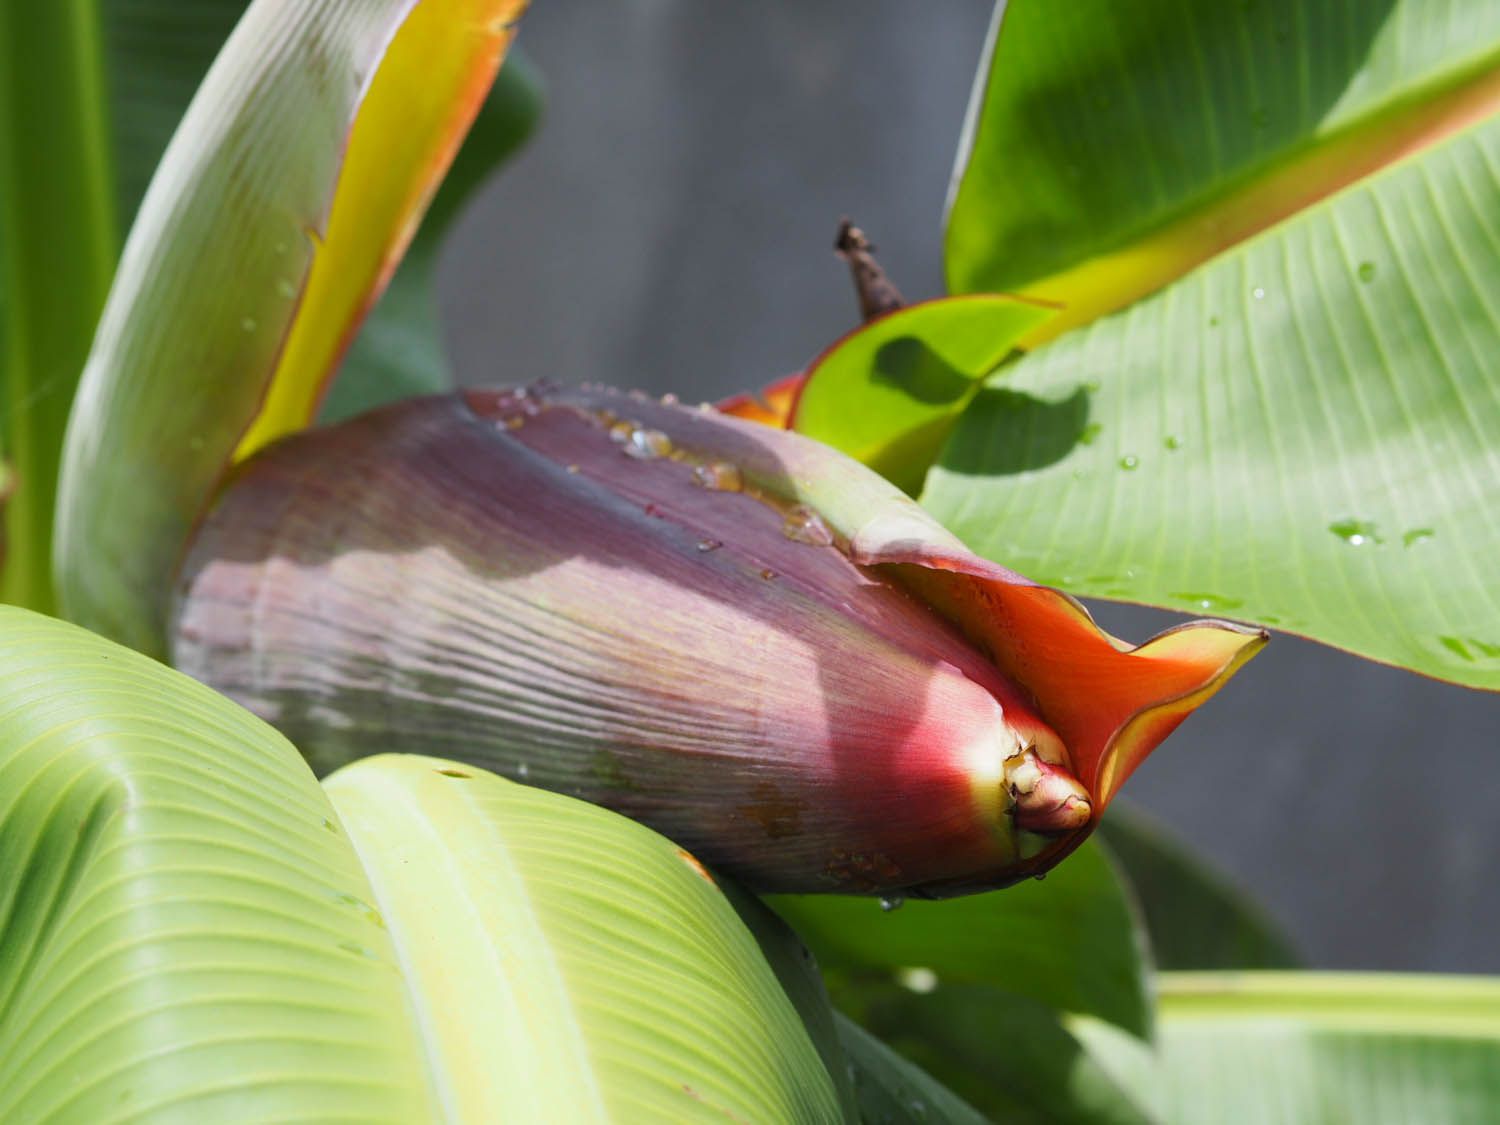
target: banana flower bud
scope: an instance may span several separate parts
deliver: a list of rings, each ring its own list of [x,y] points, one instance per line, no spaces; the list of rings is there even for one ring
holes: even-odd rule
[[[1105,635],[1074,600],[974,556],[903,494],[853,460],[800,435],[610,389],[539,387],[412,400],[279,442],[241,467],[203,523],[184,563],[174,611],[173,661],[280,727],[322,772],[366,754],[392,750],[454,758],[611,807],[646,823],[757,889],[942,896],[997,887],[1046,870],[1086,837],[1113,793],[1138,762],[1261,646],[1265,634],[1220,621],[1186,624],[1134,649]]]

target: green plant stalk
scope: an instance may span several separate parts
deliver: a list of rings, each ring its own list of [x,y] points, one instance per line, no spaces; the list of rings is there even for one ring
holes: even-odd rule
[[[42,5],[6,0],[0,4],[0,273],[0,338],[4,351],[0,413],[0,455],[14,474],[15,489],[4,510],[5,537],[0,599],[47,612],[53,609],[50,551],[59,454],[73,394],[113,272],[117,248],[99,13],[93,0],[50,0]]]

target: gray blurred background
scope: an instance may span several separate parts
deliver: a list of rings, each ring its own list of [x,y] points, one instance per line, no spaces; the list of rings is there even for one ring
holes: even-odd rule
[[[941,293],[940,227],[948,176],[991,5],[973,0],[936,4],[636,0],[616,5],[542,3],[526,18],[521,43],[547,80],[546,120],[528,149],[483,191],[448,243],[439,278],[451,353],[466,383],[593,379],[701,400],[760,385],[803,364],[858,319],[845,268],[829,251],[839,216],[851,215],[875,238],[883,264],[910,300]],[[1279,636],[1233,685],[1185,725],[1135,776],[1126,792],[1256,895],[1291,935],[1310,964],[1321,967],[1499,972],[1500,699],[1384,668],[1293,638]],[[1136,607],[1094,606],[1104,627],[1138,642],[1176,618]]]

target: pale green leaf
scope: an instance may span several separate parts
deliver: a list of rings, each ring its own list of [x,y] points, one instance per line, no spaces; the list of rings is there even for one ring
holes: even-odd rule
[[[1249,974],[1163,974],[1160,985],[1159,1058],[1154,1066],[1134,1071],[1140,1094],[1151,1096],[1163,1122],[1184,1125],[1210,1121],[1225,1125],[1317,1122],[1382,1125],[1489,1123],[1500,1103],[1500,980],[1460,977],[1253,973]],[[1095,1041],[1093,1050],[1102,1056],[1106,1044]]]
[[[423,1120],[431,1111],[418,1031],[408,1017],[396,955],[366,879],[331,806],[295,749],[267,726],[200,684],[74,627],[6,607],[0,614],[0,1121],[266,1120],[339,1114],[394,1122]]]
[[[414,1020],[421,1029],[440,1102],[451,1119],[463,1121],[651,1121],[680,1119],[819,1122],[840,1120],[837,1098],[828,1072],[766,960],[713,879],[688,853],[648,829],[611,812],[453,763],[413,756],[377,756],[346,767],[324,782],[363,862],[403,970]]]
[[[766,958],[710,875],[677,846],[622,816],[448,762],[390,755],[367,759],[319,785],[293,747],[268,727],[199,683],[72,626],[7,607],[0,615],[0,1121],[238,1120],[840,1121],[831,1075]]]

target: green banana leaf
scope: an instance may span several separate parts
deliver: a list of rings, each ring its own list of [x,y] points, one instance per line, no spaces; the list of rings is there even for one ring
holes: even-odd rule
[[[1245,969],[1277,969],[1298,967],[1302,961],[1272,918],[1224,875],[1199,858],[1161,824],[1126,801],[1112,803],[1099,828],[1099,838],[1123,872],[1144,917],[1155,967],[1172,970]]]
[[[54,605],[50,562],[57,465],[73,393],[119,253],[115,216],[133,216],[166,144],[214,57],[247,7],[246,0],[213,0],[183,6],[156,0],[65,0],[55,4],[8,7],[0,16],[0,48],[6,95],[0,102],[0,342],[6,358],[0,398],[0,455],[27,486],[17,490],[0,537],[14,548],[10,567],[0,555],[3,600],[47,610]],[[341,365],[341,376],[323,407],[325,416],[338,417],[394,398],[446,388],[452,382],[439,340],[432,272],[442,235],[468,194],[530,135],[540,107],[536,79],[522,60],[516,59],[501,73],[403,261]]]
[[[1133,307],[1030,354],[989,383],[961,419],[928,482],[922,500],[975,549],[1075,593],[1216,613],[1282,628],[1385,662],[1474,687],[1500,690],[1500,592],[1488,563],[1500,549],[1494,482],[1500,478],[1500,395],[1493,365],[1500,352],[1500,265],[1492,217],[1500,210],[1500,121],[1490,120],[1310,208]]]
[[[829,975],[834,1004],[846,1011],[856,1010],[871,987],[881,991],[893,981],[916,981],[921,986],[980,984],[1030,1000],[1050,1009],[1094,1016],[1144,1038],[1151,1030],[1150,971],[1144,932],[1124,885],[1100,848],[1087,843],[1040,881],[1032,881],[1001,891],[941,902],[910,901],[885,911],[876,900],[838,896],[776,896],[767,901],[804,939]]]
[[[186,534],[235,458],[308,423],[358,323],[389,277],[514,36],[523,0],[322,0],[293,7],[260,0],[249,7],[193,99],[141,204],[74,403],[60,482],[53,568],[66,614],[142,651],[158,651],[172,571]]]
[[[1500,539],[1492,481],[1500,477],[1500,396],[1492,367],[1500,349],[1500,269],[1493,216],[1500,207],[1500,9],[1481,0],[1315,0],[1068,5],[1019,0],[1001,7],[966,129],[945,247],[954,290],[1000,288],[1064,305],[1063,312],[1020,341],[1035,350],[992,374],[962,414],[920,493],[924,504],[979,552],[1069,592],[1255,621],[1466,686],[1500,690],[1500,588],[1487,579]],[[835,419],[808,432],[837,443],[852,423]],[[918,461],[886,470],[909,477],[926,467]]]
[[[999,6],[977,80],[957,167],[946,231],[945,258],[951,291],[1013,290],[1067,307],[1040,335],[1048,339],[1150,292],[1231,245],[1493,111],[1500,92],[1500,10],[1486,0],[1262,0],[1234,5],[1205,0],[1148,0],[1124,6],[1105,0],[1077,0],[1061,10],[1046,0],[1015,0]]]
[[[536,72],[518,52],[512,51],[436,194],[400,266],[351,345],[319,413],[330,421],[397,398],[447,389],[452,382],[441,343],[433,281],[437,251],[462,206],[484,179],[528,139],[540,115],[541,95]],[[201,0],[189,6],[161,0],[101,0],[120,215],[133,216],[170,137],[212,61],[248,5],[246,0]]]
[[[1132,1046],[1096,1040],[1091,1047],[1102,1061],[1123,1064],[1119,1072],[1133,1075],[1135,1095],[1152,1107],[1154,1119],[1172,1125],[1315,1122],[1402,1125],[1413,1123],[1480,1123],[1494,1120],[1500,1101],[1500,981],[1462,977],[1293,973],[1165,974],[1160,979],[1159,1056],[1142,1067],[1139,1056],[1109,1059],[1110,1052]]]
[[[77,628],[10,607],[0,609],[0,885],[0,1120],[185,1119],[840,1121],[839,1103],[829,1073],[761,950],[709,873],[669,841],[618,815],[449,762],[391,754],[365,760],[318,785],[294,748],[262,723],[194,681]]]

